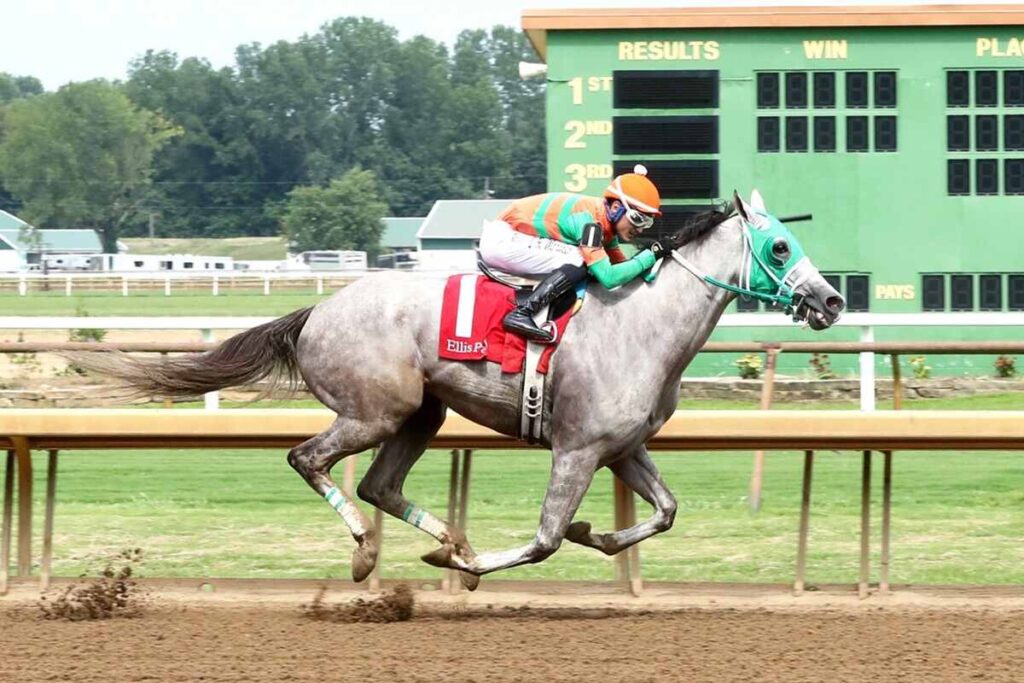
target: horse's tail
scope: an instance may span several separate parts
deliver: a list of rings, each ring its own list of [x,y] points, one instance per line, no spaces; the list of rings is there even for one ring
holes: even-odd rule
[[[95,353],[75,355],[72,361],[86,368],[113,377],[132,389],[133,394],[173,397],[191,397],[229,387],[254,383],[270,376],[276,384],[286,378],[290,387],[295,387],[300,381],[296,355],[297,340],[313,308],[308,307],[235,335],[209,351],[200,354],[160,359],[140,359],[121,353]]]

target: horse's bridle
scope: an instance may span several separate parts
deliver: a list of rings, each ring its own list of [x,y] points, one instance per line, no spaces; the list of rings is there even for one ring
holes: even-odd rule
[[[745,249],[741,266],[741,285],[745,282],[746,286],[731,285],[708,275],[680,254],[676,248],[672,250],[671,257],[693,275],[707,284],[780,307],[788,314],[794,316],[794,320],[799,321],[795,312],[799,307],[803,296],[795,292],[796,288],[817,271],[806,255],[799,260],[780,277],[775,274],[774,270],[767,266],[753,248],[750,231],[756,228],[747,221],[743,220]],[[750,275],[755,263],[778,287],[774,293],[761,292],[750,288]]]

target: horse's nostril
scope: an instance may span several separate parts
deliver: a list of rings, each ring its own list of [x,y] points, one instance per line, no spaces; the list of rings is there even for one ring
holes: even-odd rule
[[[826,306],[831,312],[838,313],[842,311],[845,307],[845,300],[840,296],[831,296],[826,299]]]

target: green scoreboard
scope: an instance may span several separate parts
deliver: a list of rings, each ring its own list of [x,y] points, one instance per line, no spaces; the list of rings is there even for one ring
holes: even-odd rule
[[[850,310],[889,313],[956,311],[1024,311],[1024,5],[930,6],[914,7],[788,7],[622,10],[539,10],[524,12],[522,25],[547,66],[548,189],[599,194],[612,176],[643,162],[667,203],[660,230],[671,230],[714,200],[758,187],[775,215],[813,212],[814,222],[794,226],[813,260],[847,298]],[[1012,338],[1020,332],[935,330],[925,338]],[[738,302],[738,310],[757,310],[757,303]],[[749,338],[747,333],[715,338]]]

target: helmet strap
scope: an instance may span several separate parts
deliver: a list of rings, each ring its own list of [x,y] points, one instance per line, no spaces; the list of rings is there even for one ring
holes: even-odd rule
[[[606,200],[608,217],[610,222],[613,226],[624,216],[627,210],[625,204],[619,200]],[[615,201],[619,201],[619,207],[613,211],[611,209],[611,204]]]

